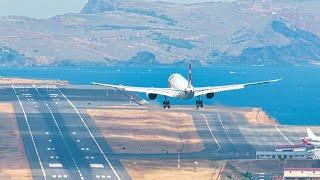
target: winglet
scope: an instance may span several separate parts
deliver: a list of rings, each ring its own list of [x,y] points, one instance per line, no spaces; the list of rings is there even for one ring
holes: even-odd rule
[[[259,84],[274,83],[280,81],[284,78],[283,77],[281,78],[270,80],[265,81],[253,82],[254,83],[241,84],[244,86],[259,85]]]
[[[276,82],[280,81],[284,79],[284,77],[279,78],[272,81]]]
[[[188,87],[191,87],[192,81],[192,67],[191,63],[189,63],[189,67],[188,76]]]

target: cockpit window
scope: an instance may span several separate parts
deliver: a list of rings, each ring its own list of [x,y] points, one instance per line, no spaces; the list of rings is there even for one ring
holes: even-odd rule
[[[174,74],[170,76],[168,81],[170,82],[175,75]]]

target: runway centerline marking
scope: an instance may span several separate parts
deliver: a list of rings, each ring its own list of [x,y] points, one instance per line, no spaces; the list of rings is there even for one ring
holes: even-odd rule
[[[200,114],[204,119],[208,128],[210,133],[212,137],[215,142],[219,147],[216,151],[216,152],[220,150],[221,148],[220,144],[219,143],[213,134],[212,130],[209,125],[207,118],[203,113],[200,113]]]
[[[91,131],[86,123],[78,110],[74,105],[65,95],[57,86],[57,89],[61,94],[73,108],[75,110],[79,117],[82,122],[86,128],[90,135],[93,140],[98,148],[100,152],[103,156],[104,158],[107,162],[110,167],[117,178],[118,179],[120,180],[121,179],[117,172],[115,170],[108,158],[106,156],[102,149],[93,135]]]
[[[65,139],[63,135],[60,127],[51,109],[48,104],[44,99],[43,101],[45,104],[50,113],[51,116],[59,132],[59,134],[61,137],[67,149],[74,164],[79,173],[80,178],[83,179],[83,177],[80,169],[73,156],[72,155],[72,154],[69,148],[66,143]],[[42,98],[42,96],[38,90],[36,86],[34,86],[35,89],[41,98]],[[54,149],[53,147],[52,149]]]
[[[287,137],[287,135],[286,137],[280,129],[279,129],[277,125],[275,125],[275,127],[280,134],[282,135],[284,139],[292,145],[293,145],[295,144],[291,142]]]
[[[36,145],[35,142],[30,126],[28,118],[25,112],[25,110],[21,102],[19,97],[16,92],[14,85],[12,85],[12,87],[16,96],[18,100],[24,115],[25,120],[27,124],[28,130],[31,137],[32,142],[36,153],[37,158],[39,162],[41,169],[43,175],[45,180],[47,179],[46,177],[46,173],[43,167],[43,165],[41,161],[39,153]]]
[[[224,125],[221,119],[221,117],[219,113],[217,113],[217,118],[218,118],[221,125],[223,129],[223,130],[225,133],[229,141],[235,146],[233,141],[229,136],[227,132],[227,130]]]

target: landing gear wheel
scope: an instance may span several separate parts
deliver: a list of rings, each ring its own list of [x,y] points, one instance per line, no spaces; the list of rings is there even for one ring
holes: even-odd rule
[[[202,108],[204,107],[203,102],[203,101],[199,99],[200,100],[196,100],[196,107],[199,108],[199,107]]]
[[[170,102],[168,100],[164,100],[166,101],[163,101],[163,108],[165,109],[166,108],[170,109]]]

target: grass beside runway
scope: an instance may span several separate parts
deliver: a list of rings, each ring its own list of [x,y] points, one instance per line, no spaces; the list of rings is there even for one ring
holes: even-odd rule
[[[198,161],[182,160],[178,162],[177,160],[121,160],[133,180],[143,179],[147,180],[160,179],[172,180],[181,179],[185,180],[204,179],[219,179],[221,170],[224,169],[225,161],[220,161],[216,162],[204,160]]]
[[[184,112],[164,111],[161,109],[142,108],[137,106],[135,108],[131,107],[107,107],[103,109],[90,109],[86,111],[94,121],[100,132],[110,145],[115,153],[135,153],[133,154],[164,153],[191,152],[201,152],[204,148],[202,142],[197,133],[192,116]]]
[[[32,179],[32,176],[24,149],[24,147],[21,139],[20,132],[17,125],[15,114],[13,107],[10,103],[1,103],[0,106],[0,140],[1,138],[0,145],[0,179]]]

